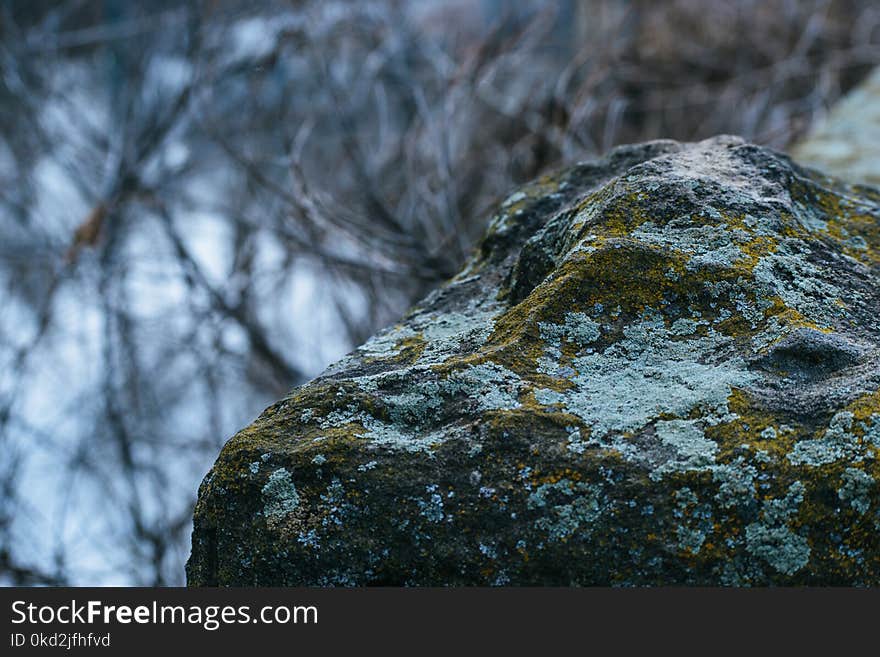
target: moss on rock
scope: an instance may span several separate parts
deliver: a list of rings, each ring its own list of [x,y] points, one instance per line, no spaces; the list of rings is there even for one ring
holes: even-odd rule
[[[427,298],[403,319],[276,404],[229,441],[200,488],[187,578],[191,585],[420,585],[879,584],[880,562],[880,198],[876,191],[844,184],[793,164],[787,157],[728,136],[693,144],[659,142],[618,148],[601,161],[581,164],[527,186],[502,203],[481,246],[459,275]]]

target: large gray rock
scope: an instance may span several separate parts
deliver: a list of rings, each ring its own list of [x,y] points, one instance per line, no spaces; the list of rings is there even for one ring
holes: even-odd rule
[[[799,168],[780,154],[725,136],[693,145],[664,141],[619,148],[600,161],[578,165],[524,187],[501,204],[479,249],[458,276],[424,300],[403,319],[273,406],[229,441],[200,488],[188,575],[191,585],[532,584],[880,584],[880,286],[880,192],[854,187]]]

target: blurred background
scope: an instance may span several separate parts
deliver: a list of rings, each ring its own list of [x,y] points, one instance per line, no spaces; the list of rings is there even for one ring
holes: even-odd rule
[[[555,167],[599,155],[615,144],[658,138],[693,140],[728,132],[784,150],[880,61],[880,5],[874,0],[508,0],[241,0],[1,0],[0,5],[0,584],[183,585],[196,489],[225,440],[271,403],[389,323],[456,270],[482,233],[493,205],[517,185]]]

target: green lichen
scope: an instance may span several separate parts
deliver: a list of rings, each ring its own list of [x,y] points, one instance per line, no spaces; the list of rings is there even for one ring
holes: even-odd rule
[[[841,500],[849,505],[860,514],[864,514],[868,512],[871,505],[870,495],[871,489],[877,484],[872,476],[860,469],[850,467],[845,470],[841,476],[842,485],[838,490],[838,495]]]
[[[285,468],[279,468],[272,472],[262,490],[264,501],[264,515],[271,518],[282,517],[294,511],[300,505],[300,499],[290,474]]]
[[[786,575],[793,575],[807,565],[811,551],[807,539],[793,531],[789,525],[789,520],[798,510],[799,505],[803,502],[804,485],[798,481],[790,486],[785,497],[781,500],[773,499],[764,502],[760,521],[748,525],[745,530],[748,551],[764,560],[777,571]]]

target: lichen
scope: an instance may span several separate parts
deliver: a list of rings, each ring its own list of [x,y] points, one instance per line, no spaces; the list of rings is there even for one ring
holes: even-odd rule
[[[598,439],[614,431],[618,434],[638,430],[657,417],[666,416],[685,418],[696,410],[719,418],[725,416],[727,399],[733,388],[747,384],[754,376],[744,368],[741,359],[723,357],[730,342],[726,337],[710,332],[705,336],[687,340],[673,340],[660,317],[650,316],[641,322],[625,327],[622,339],[602,352],[586,354],[574,359],[572,365],[576,373],[570,379],[574,386],[562,393],[548,389],[537,389],[535,399],[543,405],[558,405],[564,410],[584,420],[591,428],[591,434]],[[617,440],[610,445],[625,452],[629,449]]]
[[[850,467],[845,469],[841,477],[842,484],[838,491],[838,495],[841,500],[849,505],[860,514],[864,514],[868,512],[871,506],[870,495],[871,489],[877,484],[872,476],[860,469]]]
[[[788,456],[788,460],[795,465],[803,464],[815,467],[832,463],[845,458],[850,461],[857,460],[860,450],[860,442],[854,434],[850,432],[853,422],[853,414],[847,411],[841,411],[833,417],[827,429],[820,438],[801,441],[795,444],[794,448]]]
[[[284,516],[294,511],[300,505],[300,499],[290,474],[285,468],[279,468],[272,472],[262,490],[264,505],[263,514],[269,518]]]
[[[799,480],[789,486],[786,496],[782,499],[771,499],[764,502],[761,520],[748,525],[745,530],[748,552],[767,561],[771,567],[786,575],[793,575],[806,566],[809,560],[811,550],[806,538],[792,531],[788,521],[798,510],[799,505],[803,502],[804,486]]]

